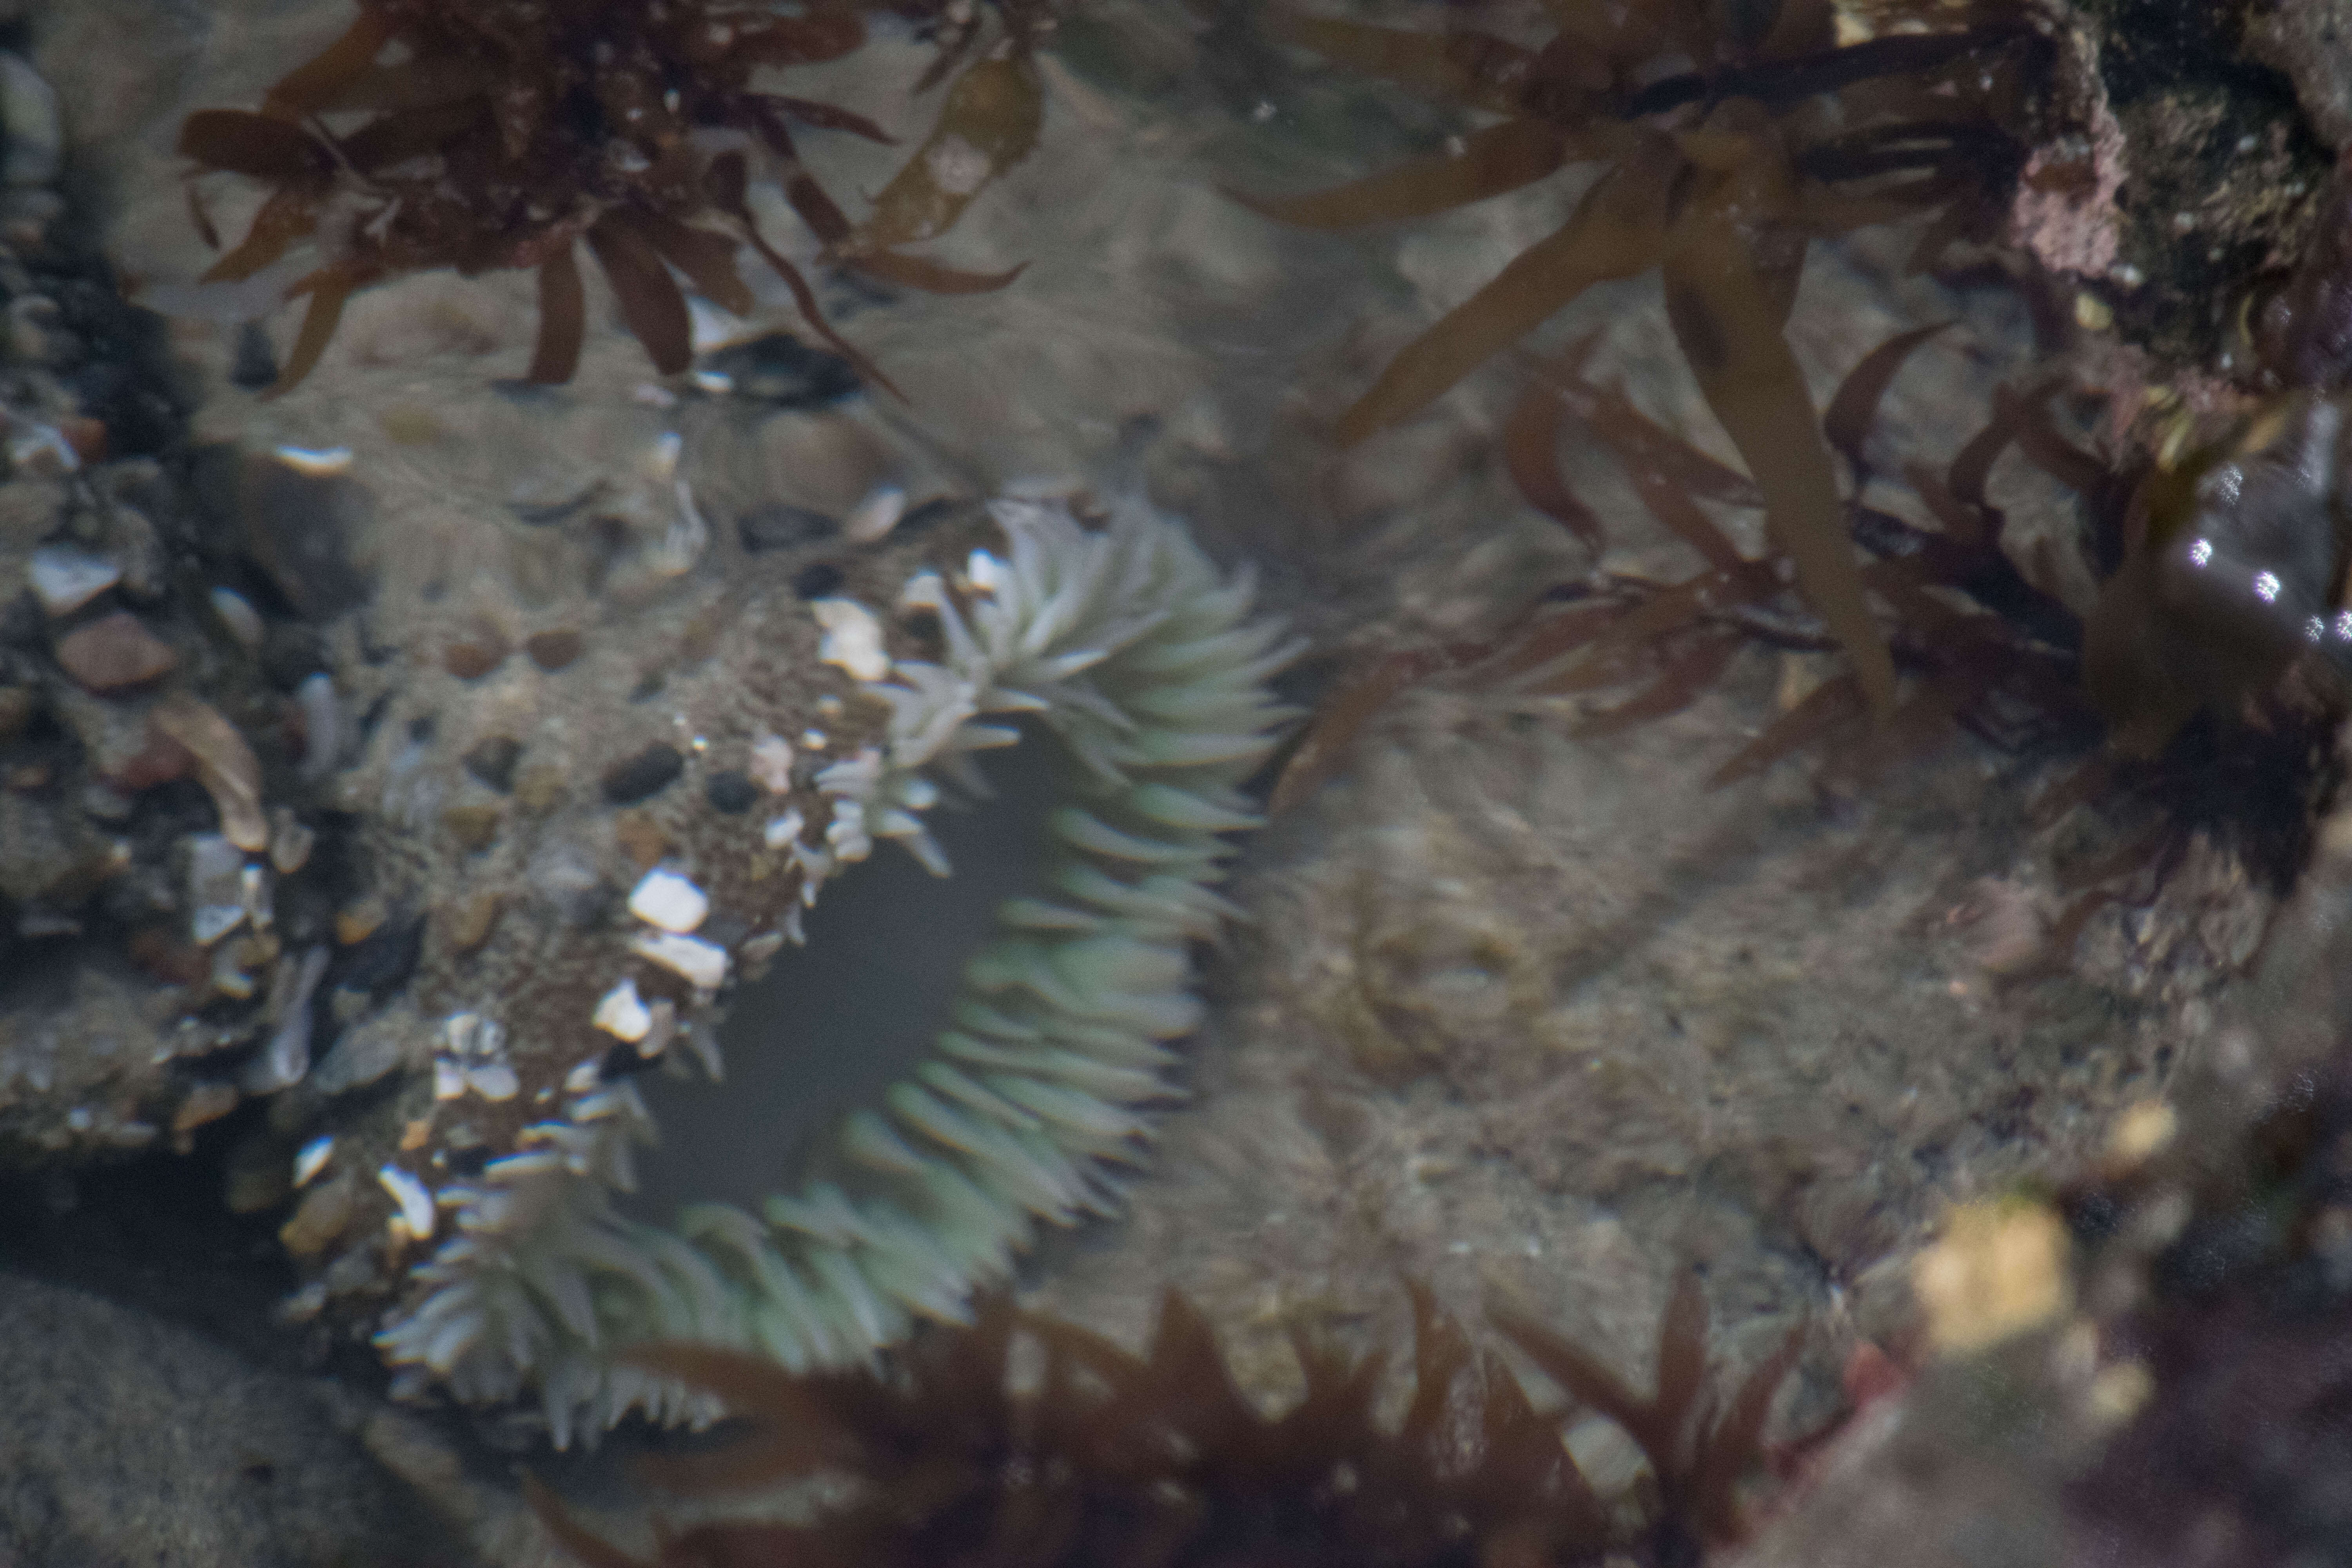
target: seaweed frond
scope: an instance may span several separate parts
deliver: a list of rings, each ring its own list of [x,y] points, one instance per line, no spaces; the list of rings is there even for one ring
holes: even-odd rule
[[[1658,1396],[1636,1401],[1601,1364],[1540,1327],[1515,1318],[1499,1325],[1574,1399],[1619,1423],[1650,1458],[1658,1484],[1633,1529],[1595,1495],[1560,1441],[1565,1412],[1538,1413],[1511,1373],[1414,1288],[1412,1396],[1393,1428],[1377,1415],[1386,1356],[1350,1357],[1300,1332],[1292,1337],[1306,1391],[1286,1412],[1268,1416],[1240,1391],[1203,1318],[1171,1291],[1148,1352],[1139,1357],[1076,1326],[988,1303],[970,1329],[939,1329],[900,1354],[892,1372],[794,1375],[752,1355],[685,1345],[631,1352],[636,1365],[720,1396],[747,1427],[734,1441],[700,1454],[647,1461],[646,1479],[669,1495],[707,1500],[823,1473],[848,1477],[859,1500],[803,1524],[722,1518],[657,1531],[659,1568],[789,1562],[808,1568],[941,1564],[1290,1568],[1565,1568],[1610,1561],[1686,1564],[1696,1543],[1738,1538],[1738,1481],[1760,1460],[1763,1417],[1793,1358],[1797,1335],[1752,1373],[1718,1414],[1706,1396],[1706,1315],[1694,1278],[1684,1277],[1664,1320]],[[560,1540],[591,1568],[618,1568],[633,1561],[583,1530],[543,1488],[531,1500]],[[1026,1340],[1043,1363],[1014,1390],[1015,1352]]]
[[[1343,447],[1411,416],[1600,282],[1658,271],[1674,334],[1706,398],[1754,479],[1776,549],[1792,566],[1800,591],[1853,665],[1853,679],[1877,715],[1893,712],[1896,676],[1844,531],[1830,446],[1784,332],[1810,241],[1896,219],[1930,215],[1916,261],[1923,265],[1956,238],[1982,232],[2024,160],[2017,122],[2042,68],[2043,41],[2019,12],[1979,5],[1969,27],[1838,43],[1828,0],[1737,5],[1683,0],[1631,5],[1570,2],[1549,7],[1558,31],[1540,49],[1464,27],[1429,33],[1291,15],[1274,24],[1279,37],[1412,90],[1499,119],[1446,153],[1317,195],[1243,198],[1261,214],[1306,226],[1334,227],[1416,218],[1524,188],[1577,164],[1601,168],[1568,218],[1401,352],[1337,426]]]
[[[809,129],[891,141],[870,119],[840,106],[765,90],[756,73],[840,59],[865,43],[866,25],[856,0],[823,0],[793,13],[747,9],[726,0],[612,0],[553,7],[530,0],[362,0],[359,16],[336,42],[279,79],[257,110],[211,108],[187,118],[177,146],[199,174],[231,173],[272,187],[241,241],[213,264],[204,284],[272,283],[271,299],[309,300],[296,343],[268,395],[290,390],[316,366],[354,291],[402,274],[448,268],[464,275],[520,268],[537,272],[540,321],[529,379],[561,384],[575,371],[586,320],[576,248],[583,241],[613,287],[625,324],[663,374],[685,370],[692,358],[688,308],[673,271],[711,304],[740,316],[755,305],[736,265],[747,245],[787,286],[810,330],[872,382],[889,384],[824,317],[808,279],[763,237],[745,196],[753,179],[772,179],[833,261],[914,289],[961,294],[1005,286],[1019,272],[969,273],[899,248],[946,233],[976,194],[1030,153],[1039,130],[1042,99],[1032,51],[1051,20],[1034,0],[1006,9],[1004,37],[966,68],[949,89],[934,132],[879,195],[866,221],[855,224],[803,162],[795,132]],[[970,6],[961,48],[971,46],[982,10]],[[191,212],[202,231],[211,227],[192,184]]]
[[[1277,783],[1275,809],[1295,804],[1335,770],[1356,731],[1398,693],[1455,672],[1519,697],[1556,697],[1636,688],[1612,706],[1587,710],[1574,731],[1597,735],[1681,710],[1708,689],[1745,647],[1811,653],[1844,647],[1847,640],[1790,586],[1802,578],[1782,552],[1749,556],[1707,509],[1767,507],[1761,488],[1651,420],[1620,390],[1585,378],[1582,344],[1538,372],[1506,425],[1505,464],[1531,502],[1591,543],[1601,541],[1601,524],[1559,468],[1556,446],[1565,426],[1580,427],[1613,454],[1651,518],[1696,556],[1700,571],[1672,582],[1603,571],[1540,601],[1489,638],[1394,655],[1324,702]],[[1833,674],[1776,719],[1712,776],[1717,786],[1760,772],[1805,749],[1835,749],[1850,774],[1885,764],[1961,728],[2012,752],[2057,735],[2095,736],[2097,723],[2076,677],[2083,626],[2068,607],[2021,571],[2003,547],[2004,518],[1984,494],[1991,465],[2013,445],[2042,467],[2105,498],[2116,489],[2105,465],[2064,443],[2035,395],[2000,394],[1987,431],[1964,445],[1944,471],[1915,461],[1905,473],[1927,516],[1914,521],[1874,503],[1866,444],[1883,398],[1904,363],[1942,327],[1899,331],[1850,369],[1826,407],[1823,439],[1847,460],[1853,481],[1838,498],[1840,547],[1862,552],[1859,578],[1885,608],[1873,632],[1909,683],[1891,714],[1876,720],[1859,670]]]

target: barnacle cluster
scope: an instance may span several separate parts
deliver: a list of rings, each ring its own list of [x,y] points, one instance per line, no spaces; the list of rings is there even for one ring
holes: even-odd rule
[[[1249,199],[1252,206],[1286,222],[1328,228],[1423,216],[1532,185],[1573,166],[1600,166],[1568,219],[1402,350],[1338,426],[1348,445],[1415,413],[1601,281],[1659,271],[1674,335],[1706,398],[1753,476],[1775,548],[1792,563],[1799,590],[1848,656],[1874,710],[1892,710],[1896,677],[1846,538],[1832,458],[1785,330],[1811,240],[1930,213],[1914,262],[1929,263],[1954,239],[1987,235],[2026,152],[2021,123],[2047,51],[2020,13],[1976,6],[1966,28],[1841,42],[1829,0],[1742,5],[1681,0],[1631,5],[1593,1],[1550,5],[1551,35],[1538,46],[1465,26],[1418,32],[1319,17],[1285,17],[1279,35],[1342,64],[1497,119],[1445,153],[1318,195]]]
[[[779,737],[752,747],[752,769],[773,772],[766,812],[698,818],[702,855],[673,855],[637,881],[624,931],[600,921],[584,932],[508,920],[483,954],[455,966],[474,1002],[441,1020],[431,1100],[374,1178],[392,1203],[389,1245],[433,1244],[378,1342],[392,1361],[474,1400],[537,1389],[559,1443],[636,1406],[676,1413],[682,1390],[610,1357],[618,1346],[655,1337],[760,1348],[794,1369],[856,1363],[923,1318],[961,1320],[974,1285],[1001,1278],[1039,1218],[1061,1223],[1113,1206],[1113,1167],[1138,1152],[1150,1104],[1170,1094],[1168,1045],[1195,1023],[1188,944],[1216,931],[1229,906],[1215,891],[1227,834],[1255,820],[1238,784],[1264,759],[1285,716],[1263,683],[1289,653],[1276,626],[1250,618],[1250,583],[1223,580],[1174,522],[1136,501],[1085,517],[1066,499],[995,503],[1005,552],[975,551],[957,571],[920,570],[906,584],[891,626],[850,596],[817,600],[821,658],[850,673],[880,722],[846,724],[814,770],[791,770]],[[751,1209],[721,1203],[688,1205],[670,1230],[619,1205],[653,1122],[633,1075],[657,1061],[697,1058],[717,1071],[709,1003],[800,934],[823,887],[888,839],[947,871],[922,818],[946,782],[970,781],[973,752],[1013,742],[1016,719],[1051,732],[1076,765],[1053,816],[1042,894],[1003,904],[992,937],[964,961],[947,1026],[908,1053],[911,1066],[819,1141],[803,1184]]]
[[[365,0],[347,33],[276,84],[258,110],[212,109],[189,116],[179,146],[202,173],[236,173],[273,187],[242,240],[213,264],[205,282],[244,287],[257,313],[282,299],[308,298],[302,330],[272,390],[288,390],[316,366],[352,292],[404,272],[530,268],[536,272],[541,321],[528,378],[543,384],[569,381],[580,354],[587,303],[575,251],[583,241],[612,286],[625,322],[663,374],[687,369],[692,344],[688,307],[672,268],[714,306],[748,315],[755,299],[737,271],[738,249],[748,245],[789,288],[808,326],[870,377],[883,379],[827,324],[807,278],[761,235],[747,194],[754,179],[772,178],[831,258],[892,283],[950,293],[1002,287],[1013,274],[977,276],[897,248],[942,234],[985,184],[1030,152],[1041,121],[1041,97],[1029,51],[1051,19],[1035,5],[970,15],[945,40],[939,68],[961,64],[931,135],[855,223],[800,157],[795,126],[891,140],[870,119],[838,106],[764,89],[761,71],[841,58],[866,41],[866,23],[855,0],[831,0],[792,13],[722,0]],[[982,20],[1003,15],[997,41],[980,46]],[[211,226],[193,184],[190,208],[209,237]]]
[[[804,1524],[725,1517],[662,1534],[659,1564],[969,1564],[1010,1568],[1128,1563],[1532,1568],[1612,1562],[1666,1568],[1743,1533],[1738,1485],[1760,1458],[1764,1422],[1799,1342],[1793,1334],[1721,1401],[1708,1384],[1707,1310],[1694,1276],[1684,1275],[1660,1326],[1656,1393],[1645,1399],[1551,1330],[1516,1317],[1499,1326],[1572,1401],[1565,1410],[1538,1413],[1509,1368],[1414,1290],[1412,1398],[1393,1428],[1381,1419],[1386,1354],[1356,1357],[1294,1333],[1305,1394],[1280,1416],[1268,1416],[1240,1391],[1204,1320],[1178,1294],[1167,1295],[1150,1351],[1140,1357],[1073,1325],[990,1303],[970,1328],[925,1336],[898,1358],[891,1373],[793,1374],[753,1356],[689,1345],[645,1347],[628,1359],[717,1396],[750,1426],[715,1450],[648,1461],[649,1479],[674,1497],[706,1498],[749,1491],[817,1472],[845,1473],[863,1489],[856,1501]],[[1599,1496],[1560,1439],[1564,1420],[1586,1407],[1619,1425],[1650,1460],[1648,1486],[1626,1515]],[[558,1539],[590,1568],[623,1568],[636,1561],[588,1531],[541,1488],[532,1500]],[[1015,1347],[1026,1339],[1042,1352],[1043,1367],[1014,1389]]]

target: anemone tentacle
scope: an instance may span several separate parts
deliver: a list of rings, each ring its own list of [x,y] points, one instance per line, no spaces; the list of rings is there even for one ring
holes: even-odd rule
[[[1002,1279],[1039,1219],[1059,1224],[1115,1209],[1118,1166],[1133,1163],[1150,1131],[1147,1108],[1181,1096],[1167,1077],[1173,1043],[1199,1022],[1190,950],[1236,912],[1216,891],[1230,834],[1257,822],[1241,786],[1290,717],[1264,683],[1290,652],[1279,626],[1251,616],[1251,582],[1221,574],[1174,521],[1133,500],[1089,529],[1060,500],[1003,500],[991,507],[1007,549],[972,553],[958,585],[928,570],[905,585],[900,607],[936,615],[942,650],[938,663],[900,660],[873,689],[891,706],[881,741],[817,775],[835,809],[823,847],[795,847],[806,894],[887,837],[942,875],[950,868],[921,819],[938,795],[931,773],[962,776],[971,752],[1013,741],[1006,720],[1029,718],[1053,731],[1079,766],[1069,795],[1054,811],[1044,893],[1004,904],[993,936],[965,962],[951,1017],[919,1066],[845,1121],[831,1143],[835,1175],[768,1198],[756,1214],[723,1202],[689,1205],[669,1230],[623,1214],[614,1196],[632,1188],[631,1148],[653,1136],[652,1116],[628,1082],[580,1086],[533,1147],[442,1192],[455,1226],[377,1341],[392,1362],[474,1401],[509,1398],[534,1386],[558,1443],[602,1429],[634,1406],[664,1420],[701,1411],[685,1389],[611,1364],[614,1348],[643,1338],[677,1338],[762,1350],[795,1371],[860,1362],[925,1318],[963,1321],[974,1289]]]

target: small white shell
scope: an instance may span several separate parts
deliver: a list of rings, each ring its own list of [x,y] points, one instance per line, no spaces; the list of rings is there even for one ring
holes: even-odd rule
[[[193,939],[201,946],[209,946],[241,924],[247,917],[242,885],[245,856],[225,836],[203,833],[190,837],[187,880],[192,907],[191,926]]]
[[[709,898],[688,879],[672,870],[658,868],[644,876],[629,897],[627,907],[637,918],[666,931],[682,934],[697,930],[709,912]]]
[[[335,1140],[331,1134],[316,1137],[304,1144],[298,1152],[293,1167],[293,1184],[298,1188],[304,1186],[324,1168],[331,1155]]]
[[[122,577],[121,566],[108,558],[68,546],[45,545],[33,551],[26,574],[30,587],[47,613],[52,616],[67,616],[116,584]]]
[[[466,1091],[465,1074],[455,1061],[445,1057],[435,1060],[435,1097],[436,1100],[449,1100],[460,1098]]]
[[[651,1015],[642,1001],[633,980],[625,980],[600,999],[592,1017],[594,1026],[625,1042],[634,1044],[643,1039],[651,1026]],[[592,1069],[595,1065],[592,1062],[583,1065]]]
[[[769,848],[782,848],[797,841],[804,828],[804,819],[802,813],[796,809],[792,809],[768,822],[763,830],[763,841]]]
[[[876,615],[853,599],[835,597],[811,600],[810,607],[823,629],[820,648],[820,660],[838,666],[861,681],[878,681],[888,674],[892,661],[883,645],[883,628]]]
[[[639,932],[632,942],[633,952],[676,973],[700,990],[715,990],[724,982],[730,959],[725,949],[702,939],[668,931]]]
[[[395,1237],[404,1228],[405,1236],[419,1241],[429,1239],[435,1231],[436,1211],[432,1194],[418,1178],[397,1165],[386,1164],[378,1171],[378,1183],[399,1206],[400,1213],[394,1216]]]

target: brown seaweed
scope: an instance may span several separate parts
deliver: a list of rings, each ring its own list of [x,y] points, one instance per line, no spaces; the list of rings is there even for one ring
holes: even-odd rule
[[[824,1472],[851,1479],[859,1500],[803,1524],[723,1518],[657,1531],[657,1568],[723,1568],[788,1562],[801,1568],[1565,1568],[1614,1562],[1667,1567],[1743,1533],[1738,1484],[1760,1464],[1765,1415],[1794,1357],[1796,1332],[1717,1408],[1708,1395],[1706,1310],[1695,1276],[1683,1276],[1661,1327],[1658,1394],[1637,1399],[1604,1366],[1538,1324],[1511,1317],[1498,1324],[1575,1403],[1548,1414],[1532,1406],[1513,1373],[1414,1289],[1412,1397],[1393,1426],[1378,1415],[1386,1356],[1351,1357],[1301,1332],[1292,1338],[1306,1391],[1286,1412],[1268,1416],[1238,1389],[1205,1321],[1171,1292],[1148,1353],[1138,1357],[1085,1330],[990,1303],[969,1329],[940,1329],[918,1341],[888,1373],[794,1374],[743,1352],[677,1345],[632,1353],[640,1365],[720,1396],[742,1424],[731,1442],[646,1463],[646,1479],[670,1496],[711,1500]],[[1633,1521],[1602,1505],[1560,1442],[1566,1416],[1588,1406],[1619,1424],[1649,1458],[1654,1479]],[[646,1568],[580,1526],[548,1491],[534,1485],[530,1500],[557,1539],[590,1568]],[[1020,1340],[1041,1352],[1043,1365],[1016,1393],[1008,1377]]]
[[[1559,31],[1540,50],[1466,27],[1426,32],[1285,15],[1272,24],[1277,36],[1339,64],[1501,120],[1460,139],[1453,151],[1315,195],[1244,198],[1255,211],[1304,226],[1334,227],[1420,217],[1528,186],[1576,163],[1604,166],[1568,219],[1402,350],[1337,425],[1343,447],[1411,416],[1601,281],[1658,270],[1678,346],[1764,497],[1768,528],[1806,600],[1847,656],[1874,712],[1888,715],[1895,702],[1895,665],[1868,605],[1844,528],[1829,445],[1783,334],[1809,242],[1860,226],[1933,213],[1936,247],[1984,228],[1998,195],[2023,163],[2019,107],[2041,65],[2040,38],[2017,16],[1980,5],[1965,28],[1836,44],[1827,0],[1735,6],[1676,0],[1633,6],[1564,0],[1548,8]],[[1523,447],[1539,415],[1513,431]],[[1564,515],[1549,492],[1536,504]]]
[[[1850,646],[1837,628],[1809,613],[1810,598],[1790,605],[1783,554],[1748,557],[1703,504],[1770,511],[1761,489],[1643,416],[1620,390],[1594,385],[1580,374],[1581,349],[1538,371],[1507,424],[1508,470],[1543,510],[1593,543],[1601,527],[1559,468],[1555,443],[1564,426],[1579,425],[1612,452],[1651,518],[1693,551],[1704,569],[1675,583],[1596,572],[1566,608],[1549,597],[1486,640],[1394,655],[1320,708],[1276,784],[1275,809],[1284,809],[1338,769],[1349,739],[1388,701],[1419,682],[1450,675],[1527,695],[1596,692],[1640,680],[1646,688],[1579,720],[1578,732],[1601,733],[1680,710],[1706,689],[1746,646],[1810,652]],[[1840,671],[1778,718],[1713,775],[1720,786],[1807,750],[1836,750],[1849,779],[1932,744],[1957,726],[2011,751],[2057,731],[2095,731],[2074,670],[2082,628],[2063,605],[2025,578],[2001,548],[2003,519],[1982,497],[1991,463],[2034,427],[2027,456],[2079,481],[2094,470],[2100,496],[2116,493],[2105,468],[2063,442],[2033,396],[2002,395],[1989,433],[1966,442],[1944,475],[1916,462],[1907,468],[1932,521],[1926,527],[1870,504],[1866,441],[1885,393],[1906,360],[1940,328],[1901,331],[1863,357],[1837,387],[1822,436],[1849,459],[1854,483],[1838,498],[1843,548],[1863,553],[1855,583],[1885,608],[1874,632],[1914,685],[1893,709],[1878,710],[1860,670]]]
[[[1043,101],[1030,51],[1051,20],[1037,5],[964,8],[957,26],[968,47],[985,16],[1003,17],[1003,37],[950,85],[934,132],[884,189],[866,223],[853,223],[802,161],[795,127],[889,140],[870,119],[844,107],[755,89],[754,71],[837,60],[863,45],[866,26],[856,0],[822,0],[796,14],[748,10],[722,0],[612,0],[551,8],[534,0],[366,0],[344,36],[278,81],[258,110],[205,109],[184,122],[178,148],[200,174],[233,174],[273,187],[242,239],[205,273],[206,283],[247,280],[308,244],[320,258],[284,296],[310,300],[295,346],[268,395],[290,390],[317,364],[352,294],[375,282],[418,270],[536,270],[541,316],[529,378],[560,384],[575,371],[587,317],[574,248],[583,240],[614,289],[625,322],[662,374],[684,370],[691,358],[687,303],[672,268],[713,305],[740,315],[754,307],[735,262],[747,245],[786,283],[810,329],[875,381],[880,377],[824,321],[808,279],[761,236],[743,196],[755,158],[837,263],[912,289],[954,294],[1003,287],[1018,273],[972,274],[898,247],[945,233],[981,191],[1028,153],[1034,142]],[[328,113],[367,115],[354,130],[331,130]],[[192,187],[191,216],[209,237],[211,225]]]

